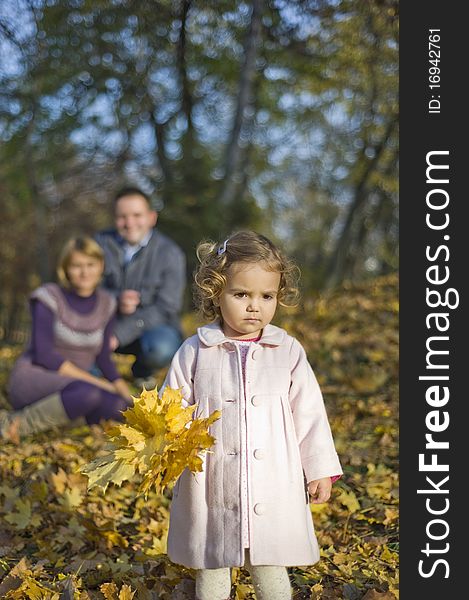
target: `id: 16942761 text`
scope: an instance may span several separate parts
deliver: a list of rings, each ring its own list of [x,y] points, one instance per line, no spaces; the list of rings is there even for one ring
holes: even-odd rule
[[[440,29],[429,29],[428,34],[428,85],[430,92],[430,98],[428,104],[428,112],[431,114],[439,114],[441,109],[440,78],[440,70],[441,51],[440,44]]]

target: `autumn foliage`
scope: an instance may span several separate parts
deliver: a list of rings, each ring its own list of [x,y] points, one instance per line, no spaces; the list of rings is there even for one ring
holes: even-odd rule
[[[221,411],[215,411],[206,419],[193,418],[196,404],[184,408],[182,404],[183,397],[181,391],[166,387],[160,397],[156,388],[150,392],[144,389],[138,398],[134,398],[134,405],[123,413],[126,423],[118,425],[109,432],[110,441],[105,455],[97,458],[83,468],[82,472],[87,475],[89,480],[88,489],[98,486],[105,492],[109,482],[120,486],[123,481],[132,481],[139,475],[143,477],[136,490],[136,494],[143,494],[147,499],[150,488],[162,493],[169,485],[173,484],[187,467],[193,473],[202,471],[203,465],[201,454],[207,451],[215,442],[215,438],[208,433],[209,426],[220,417]]]
[[[153,598],[183,600],[193,599],[193,572],[170,563],[165,553],[171,492],[169,488],[160,494],[152,483],[142,490],[146,466],[151,464],[150,455],[138,454],[142,438],[116,423],[45,434],[18,445],[0,445],[0,598],[143,600]],[[312,567],[289,569],[295,600],[392,600],[398,597],[398,463],[397,424],[398,322],[397,277],[389,276],[358,285],[346,285],[338,291],[305,299],[305,307],[276,321],[303,342],[322,389],[337,448],[344,468],[344,477],[334,484],[331,502],[311,507],[321,550],[321,561]],[[133,458],[135,478],[122,477],[122,485],[110,485],[104,494],[98,485],[87,491],[88,478],[81,473],[93,460],[111,465],[110,437]],[[240,600],[254,598],[249,575],[242,569],[233,569],[233,598]],[[0,375],[2,386],[19,348],[0,347]],[[151,435],[136,415],[130,427],[144,436]],[[162,468],[155,482],[164,487],[174,475]],[[137,411],[150,409],[157,397],[149,391]],[[155,437],[154,447],[161,448],[163,437]],[[119,363],[126,376],[129,363]],[[188,414],[176,426],[181,427]]]

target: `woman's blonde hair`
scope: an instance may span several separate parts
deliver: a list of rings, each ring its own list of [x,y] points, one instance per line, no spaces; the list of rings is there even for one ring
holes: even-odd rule
[[[79,252],[89,257],[104,263],[104,255],[103,251],[97,242],[89,236],[71,238],[64,246],[60,255],[56,271],[58,279],[61,285],[66,288],[70,288],[70,283],[67,275],[67,271],[71,261],[72,254],[75,252]]]
[[[203,317],[211,321],[221,317],[217,301],[226,285],[227,281],[226,275],[231,266],[235,263],[266,263],[267,270],[280,273],[280,284],[277,298],[280,305],[285,306],[296,306],[299,296],[298,283],[300,271],[294,263],[282,254],[280,250],[266,237],[253,231],[239,231],[220,244],[210,241],[204,241],[198,244],[196,252],[200,264],[195,274],[194,295],[195,304]]]

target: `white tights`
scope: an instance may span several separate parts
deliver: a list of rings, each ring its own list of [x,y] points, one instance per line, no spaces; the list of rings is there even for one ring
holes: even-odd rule
[[[251,566],[249,559],[249,551],[246,551],[245,559],[245,565],[250,573],[255,592],[255,596],[257,600],[291,600],[292,596],[291,588],[286,568],[281,566]],[[206,569],[198,570],[196,574],[196,596],[197,600],[225,600],[230,597],[231,585],[231,577],[229,568],[221,568],[219,569]]]

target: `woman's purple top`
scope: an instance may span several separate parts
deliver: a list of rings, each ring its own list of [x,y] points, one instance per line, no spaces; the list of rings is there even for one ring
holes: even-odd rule
[[[88,298],[79,297],[76,293],[60,288],[56,283],[46,283],[33,291],[30,297],[32,317],[32,336],[30,346],[16,361],[7,383],[7,392],[10,403],[17,410],[54,394],[61,393],[68,385],[78,380],[72,377],[63,375],[59,371],[61,364],[66,360],[86,371],[91,371],[96,364],[108,380],[114,381],[120,376],[110,358],[109,341],[113,326],[113,319],[116,309],[116,300],[108,293],[98,288],[94,294]]]
[[[57,371],[65,360],[54,348],[54,314],[51,309],[37,299],[32,299],[31,303],[32,323],[31,348],[30,348],[32,363],[50,370]],[[115,318],[113,317],[107,324],[104,330],[102,349],[96,357],[96,363],[105,378],[112,382],[120,377],[116,367],[110,356],[110,340],[113,330]],[[97,301],[97,294],[95,293],[88,297],[81,297],[73,291],[62,289],[62,293],[71,309],[82,315],[90,314],[95,309]]]

